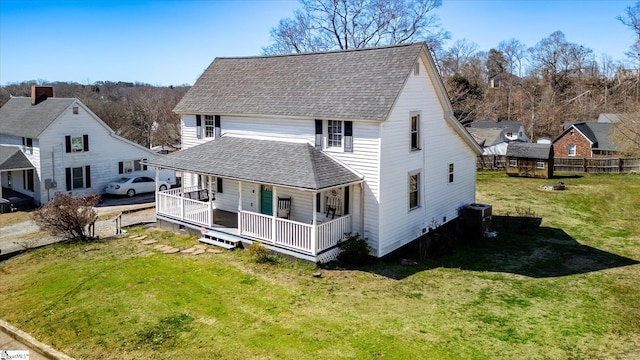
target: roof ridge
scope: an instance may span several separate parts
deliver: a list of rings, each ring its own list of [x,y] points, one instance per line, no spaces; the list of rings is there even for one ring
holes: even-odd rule
[[[217,57],[213,60],[221,59],[220,60],[230,59],[232,60],[243,59],[257,59],[301,56],[330,54],[341,53],[357,52],[366,51],[372,51],[411,46],[418,45],[422,46],[423,45],[428,47],[424,41],[420,42],[410,43],[395,44],[382,46],[347,49],[340,49],[324,51],[319,51],[296,53],[279,54],[269,55],[259,55],[239,56],[221,57]]]

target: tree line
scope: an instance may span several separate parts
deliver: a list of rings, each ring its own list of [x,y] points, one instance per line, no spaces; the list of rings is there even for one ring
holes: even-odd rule
[[[640,149],[640,137],[630,127],[637,126],[640,99],[638,66],[630,70],[622,60],[614,60],[606,55],[598,57],[585,45],[571,42],[561,30],[548,35],[530,47],[516,39],[505,39],[489,50],[480,50],[478,45],[467,39],[459,39],[450,46],[445,45],[450,36],[442,27],[434,11],[442,5],[442,0],[300,0],[302,7],[289,18],[282,19],[271,31],[271,43],[263,48],[263,54],[267,55],[360,48],[425,41],[435,60],[457,118],[463,123],[485,119],[522,121],[531,139],[556,136],[564,121],[593,121],[602,113],[622,113],[624,121],[616,126],[619,134],[631,145],[631,150]],[[145,146],[170,145],[179,140],[180,120],[172,110],[189,87],[154,87],[147,84],[101,82],[89,86],[71,83],[55,83],[55,94],[60,97],[71,96],[79,98],[119,134]],[[621,10],[620,23],[637,33],[637,41],[630,46],[629,57],[640,65],[640,0],[634,5]],[[0,93],[0,106],[9,95],[28,96],[30,82],[5,86]]]

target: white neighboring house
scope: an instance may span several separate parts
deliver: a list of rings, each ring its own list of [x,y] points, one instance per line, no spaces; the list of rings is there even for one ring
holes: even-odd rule
[[[331,260],[337,253],[336,243],[348,232],[359,233],[367,238],[374,256],[382,257],[413,241],[431,229],[456,219],[462,207],[475,201],[476,156],[483,151],[453,115],[451,105],[426,44],[419,43],[357,50],[261,57],[216,58],[173,110],[182,116],[182,150],[148,162],[158,168],[167,168],[182,172],[183,188],[157,193],[157,217],[161,226],[200,231],[214,243],[234,239],[244,242],[259,241],[271,249],[316,262]],[[231,226],[221,227],[217,220],[221,212],[237,219]]]
[[[155,153],[144,147],[119,136],[85,105],[76,98],[54,98],[52,87],[32,86],[32,97],[12,97],[0,110],[0,172],[0,182],[1,186],[32,197],[36,205],[44,204],[53,198],[54,194],[61,191],[76,195],[91,193],[103,193],[107,183],[116,179],[121,174],[129,172],[147,170],[141,161],[157,157]]]
[[[506,121],[481,120],[475,121],[467,125],[467,129],[474,138],[483,149],[483,155],[506,155],[508,143],[513,141],[526,142],[530,142],[522,123],[523,122],[510,120]]]

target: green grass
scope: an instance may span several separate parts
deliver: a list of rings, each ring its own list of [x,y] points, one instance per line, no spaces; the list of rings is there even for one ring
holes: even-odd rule
[[[0,263],[0,317],[73,357],[91,359],[169,359],[173,358],[350,359],[496,359],[637,358],[640,354],[640,251],[640,176],[591,176],[560,179],[568,186],[565,192],[540,191],[540,185],[550,185],[559,180],[515,179],[496,173],[478,173],[478,202],[492,203],[498,237],[459,247],[454,255],[403,267],[396,263],[373,263],[357,269],[317,269],[305,264],[282,261],[255,263],[246,251],[199,255],[164,255],[129,239],[104,240],[96,243],[58,245],[36,250]],[[516,215],[516,207],[525,207],[542,217],[541,227],[522,231],[509,228],[510,216]],[[156,231],[148,233],[162,243],[185,247],[195,243],[196,238]],[[322,279],[311,276],[321,270]]]

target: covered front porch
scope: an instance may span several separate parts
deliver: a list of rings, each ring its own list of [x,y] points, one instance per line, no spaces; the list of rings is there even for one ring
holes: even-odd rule
[[[291,210],[278,207],[277,187],[273,189],[273,210],[271,215],[245,210],[240,206],[236,213],[218,209],[215,204],[215,200],[211,199],[204,201],[189,198],[189,194],[196,192],[209,191],[198,186],[192,186],[158,192],[156,199],[156,214],[201,227],[203,235],[210,234],[214,237],[216,232],[221,232],[227,235],[233,235],[249,240],[314,256],[335,247],[340,240],[344,239],[345,234],[352,231],[352,216],[348,214],[335,216],[331,213],[319,213],[314,210],[318,206],[315,202],[318,196],[313,196],[313,206],[308,209],[310,221],[306,222],[296,221],[282,217],[278,217],[278,213],[284,217],[283,210]],[[241,195],[237,201],[241,205],[243,201]],[[239,194],[243,194],[241,182]]]
[[[210,239],[234,239],[245,243],[257,241],[273,250],[316,262],[326,261],[337,254],[337,245],[349,232],[361,232],[362,177],[308,144],[282,142],[225,137],[148,162],[157,169],[168,168],[181,172],[183,181],[180,188],[156,192],[156,210],[158,218],[182,226],[200,230],[202,235],[201,242]],[[199,164],[191,163],[192,158],[200,160]],[[202,165],[202,159],[212,160]],[[317,171],[327,172],[318,175]]]

